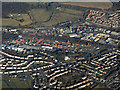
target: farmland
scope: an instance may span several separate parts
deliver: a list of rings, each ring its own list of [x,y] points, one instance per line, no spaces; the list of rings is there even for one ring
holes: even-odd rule
[[[9,18],[3,18],[2,21],[2,26],[18,26],[19,24],[19,22],[13,19]]]
[[[44,26],[49,25],[50,25],[50,26],[58,23],[67,21],[71,20],[78,19],[81,17],[79,16],[73,15],[65,13],[57,13],[53,15],[53,19],[52,17],[51,20],[42,24],[46,25]]]
[[[97,8],[104,9],[108,9],[112,7],[112,3],[110,2],[103,2],[105,3],[101,2],[97,3],[99,2],[73,2],[75,3],[71,2],[73,3],[62,3],[60,4],[69,5],[75,6],[88,7]]]
[[[9,17],[11,18],[3,18],[2,20],[3,26],[17,26],[21,25],[22,26],[26,25],[31,24],[32,21],[31,20],[28,14],[11,14]]]
[[[62,22],[70,21],[71,19],[71,21],[76,20],[82,17],[83,13],[82,11],[70,9],[62,8],[60,10],[54,9],[50,11],[45,9],[40,9],[42,8],[38,9],[31,9],[33,10],[29,11],[29,15],[30,15],[33,22],[33,26],[35,27],[36,26],[50,26],[55,25]]]
[[[30,14],[31,18],[33,22],[40,22],[47,21],[49,18],[52,12],[53,11],[48,11],[45,9],[32,9],[29,14]]]
[[[19,27],[23,26],[24,27],[26,26],[31,27],[48,26],[55,26],[59,24],[64,23],[68,21],[68,22],[72,22],[72,24],[80,23],[82,21],[84,21],[86,14],[87,16],[87,11],[91,8],[104,9],[108,9],[112,7],[113,5],[113,4],[109,2],[104,3],[100,2],[101,3],[92,2],[86,3],[82,2],[78,3],[67,3],[63,2],[65,3],[25,3],[25,6],[22,4],[26,8],[29,7],[29,9],[22,10],[24,9],[19,7],[18,10],[14,8],[18,8],[17,7],[17,5],[21,5],[21,4],[17,3],[16,3],[15,7],[11,7],[13,6],[13,4],[11,4],[12,6],[5,6],[8,4],[3,4],[3,7],[5,7],[3,11],[5,11],[6,11],[6,13],[4,12],[3,15],[3,26],[12,26]],[[7,8],[10,9],[8,12]],[[81,21],[79,23],[78,20],[80,20]],[[85,7],[87,8],[82,8]],[[13,10],[15,9],[16,11]],[[27,7],[26,6],[27,4]],[[76,7],[77,6],[79,7]]]
[[[82,16],[83,12],[83,11],[71,9],[65,8],[64,13],[66,13],[74,15]]]
[[[26,3],[29,7],[30,8],[22,11],[25,11],[21,13],[19,10],[17,10],[15,8],[16,8],[18,7],[14,5],[15,7],[12,7],[13,5],[13,4],[10,3],[11,7],[11,8],[8,7],[7,4],[3,4],[3,7],[5,7],[5,6],[7,7],[3,9],[6,9],[2,11],[6,11],[7,13],[4,12],[3,15],[3,26],[11,26],[16,27],[25,26],[32,27],[47,26],[51,26],[59,24],[57,23],[62,23],[68,21],[73,21],[73,23],[76,19],[77,20],[81,18],[82,20],[83,16],[83,11],[79,10],[72,9],[68,8],[60,7],[60,9],[57,9],[57,5],[52,5],[48,7],[49,9],[45,8],[48,6],[43,6],[47,3]],[[22,4],[16,3],[17,5],[21,5]],[[8,11],[7,8],[9,8],[9,9],[12,9]],[[13,9],[14,9],[17,11],[13,11]],[[22,8],[18,8],[19,9],[24,9]],[[25,7],[27,8],[26,5]]]
[[[14,20],[20,21],[18,22],[22,25],[26,25],[31,24],[32,21],[31,20],[28,14],[12,14],[14,15],[10,18],[16,19]]]
[[[32,23],[33,28],[34,27],[39,26],[50,26],[55,25],[62,22],[71,21],[78,20],[76,19],[82,18],[83,12],[78,10],[68,9],[64,9],[60,11],[60,10],[57,11],[56,9],[54,10],[49,11],[45,9],[41,9],[42,8],[38,9],[33,9],[29,11],[29,15],[27,14],[10,14],[9,17],[11,18],[3,18],[3,26],[17,26],[22,25],[20,26],[29,25]]]

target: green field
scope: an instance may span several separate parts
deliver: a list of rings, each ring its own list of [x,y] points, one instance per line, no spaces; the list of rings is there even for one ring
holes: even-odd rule
[[[11,13],[7,16],[9,16],[9,18],[4,18],[2,19],[3,23],[3,26],[25,26],[25,25],[34,27],[43,26],[50,26],[55,25],[59,23],[69,21],[73,21],[77,20],[81,18],[83,18],[83,11],[71,9],[65,8],[58,9],[54,8],[55,9],[48,10],[44,8],[36,8],[38,9],[33,9],[29,11],[28,10],[28,14],[15,14]]]
[[[2,84],[2,88],[30,88],[32,85],[31,80],[32,79],[28,78],[25,80],[22,78],[13,78],[6,76],[5,76],[1,79],[3,79]]]
[[[103,9],[107,9],[111,8],[113,4],[111,3],[113,2],[98,2],[100,3],[96,2],[71,2],[73,3],[69,2],[62,2],[64,3],[60,3],[66,5],[78,6],[85,7],[98,8]]]
[[[2,19],[3,23],[3,26],[30,26],[34,27],[45,26],[49,26],[58,25],[56,24],[64,22],[68,21],[72,21],[73,22],[81,18],[82,20],[83,16],[83,11],[71,9],[66,8],[62,8],[58,9],[54,8],[50,10],[48,10],[44,8],[37,8],[35,9],[36,8],[29,10],[27,14],[22,14],[18,13],[20,14],[14,13],[9,13],[8,17],[10,18],[4,18]],[[36,5],[38,3],[32,3]],[[32,4],[31,2],[30,4]]]
[[[52,12],[53,11],[48,11],[45,9],[31,9],[33,10],[29,11],[29,13],[33,22],[43,22],[48,20],[49,19]]]
[[[68,21],[72,21],[73,24],[79,24],[78,20],[84,21],[84,19],[87,14],[87,10],[91,9],[90,8],[106,9],[111,8],[113,5],[113,3],[109,2],[91,2],[93,3],[89,2],[62,2],[58,3],[42,2],[29,2],[25,3],[21,3],[23,4],[17,3],[11,3],[10,6],[5,3],[4,3],[3,7],[4,6],[3,10],[4,10],[7,12],[3,14],[4,17],[2,21],[3,26],[14,26],[19,27],[17,26],[30,27],[48,26],[56,26],[56,24],[61,23]],[[20,8],[18,6],[20,5],[24,5]],[[74,6],[82,6],[80,7],[76,7]],[[83,7],[87,7],[85,8],[83,10]]]
[[[2,25],[5,26],[17,26],[21,25],[22,26],[31,24],[32,22],[28,14],[11,14],[10,13],[9,18],[3,18],[2,21]]]
[[[102,90],[100,89],[105,90],[112,90],[108,88],[107,88],[101,84],[99,84],[94,88],[92,89],[95,90]]]
[[[83,15],[83,11],[71,9],[65,8],[64,11],[66,13],[74,15],[82,16]]]
[[[18,26],[19,24],[19,22],[13,19],[9,18],[3,18],[2,21],[2,26]]]
[[[61,76],[56,78],[58,81],[62,82],[62,85],[60,86],[69,86],[75,84],[79,82],[81,82],[81,78],[85,75],[83,74],[79,74],[81,73],[75,71],[70,73],[69,73],[66,75]]]
[[[54,14],[50,21],[44,23],[42,24],[46,26],[50,25],[51,26],[59,23],[68,21],[80,18],[79,16],[69,14],[65,13],[58,13]]]
[[[55,25],[62,22],[71,21],[78,20],[76,19],[82,18],[83,12],[78,10],[69,9],[61,8],[60,10],[54,9],[50,11],[43,9],[39,8],[41,9],[33,9],[30,11],[29,12],[30,15],[33,22],[34,22],[33,26],[35,27],[36,26],[50,26]]]
[[[16,20],[17,22],[18,20],[21,25],[26,25],[31,24],[32,21],[31,20],[28,14],[13,14],[13,17],[10,17]]]

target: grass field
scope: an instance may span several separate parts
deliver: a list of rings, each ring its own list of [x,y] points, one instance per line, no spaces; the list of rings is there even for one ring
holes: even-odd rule
[[[20,26],[28,25],[32,23],[32,21],[29,16],[28,14],[11,14],[11,16],[8,16],[11,18],[3,18],[2,21],[2,25],[5,26],[17,26],[22,25]]]
[[[83,15],[83,11],[78,10],[70,9],[65,8],[64,12],[69,14],[81,16]]]
[[[81,18],[80,17],[80,16],[73,15],[66,13],[58,12],[60,13],[55,13],[50,20],[50,21],[43,23],[43,25],[48,26],[49,25],[50,26],[63,22],[69,21],[72,20],[70,21],[77,19]]]
[[[87,7],[97,8],[106,9],[111,8],[113,4],[110,2],[98,2],[100,3],[96,2],[76,2],[68,3],[70,2],[66,3],[67,2],[63,3],[65,2],[61,3],[61,4],[70,5],[76,6]]]
[[[32,9],[29,14],[30,14],[32,21],[36,22],[40,22],[47,21],[49,19],[52,12],[53,11],[48,11],[45,9]]]
[[[5,81],[2,81],[2,88],[10,88]]]
[[[81,79],[83,76],[84,75],[77,72],[71,72],[73,73],[69,73],[66,75],[61,76],[55,79],[59,80],[57,81],[62,81],[63,82],[62,85],[63,86],[67,85],[66,86],[72,85],[76,83],[81,82]]]
[[[13,19],[9,18],[3,18],[2,21],[2,26],[18,26],[19,24],[19,22]]]
[[[26,25],[31,24],[32,21],[31,20],[28,14],[11,14],[14,16],[10,18],[12,18],[16,20],[17,22],[18,20],[21,25]]]
[[[94,88],[92,89],[95,90],[102,90],[100,89],[105,90],[112,90],[108,88],[107,88],[104,86],[100,84],[99,84]]]
[[[21,25],[22,26],[26,26],[24,25],[30,26],[31,22],[32,24],[31,26],[35,27],[42,26],[50,26],[55,25],[62,22],[70,21],[74,21],[79,19],[83,17],[83,11],[76,10],[64,8],[61,8],[61,10],[54,9],[50,11],[47,10],[43,8],[39,8],[41,9],[33,9],[29,11],[28,10],[29,15],[27,14],[12,14],[14,13],[9,14],[9,17],[11,18],[3,18],[3,26],[17,26]]]
[[[28,79],[24,80],[21,78],[13,78],[7,77],[3,77],[2,86],[2,88],[30,88],[32,86],[31,81],[31,79]]]
[[[11,14],[13,13],[9,14],[9,17],[11,18],[3,18],[3,26],[17,26],[21,25],[22,26],[26,25],[30,26],[31,22],[32,24],[31,26],[35,27],[42,26],[50,26],[55,25],[62,22],[70,21],[74,21],[79,19],[82,18],[83,14],[83,11],[71,9],[63,8],[59,9],[61,10],[54,9],[50,11],[47,10],[43,8],[38,8],[40,9],[33,9],[29,11],[28,10],[29,15],[27,14]]]
[[[44,9],[34,9],[30,11],[29,12],[30,15],[32,20],[35,24],[33,24],[34,27],[39,26],[50,26],[55,25],[59,23],[68,21],[73,20],[75,20],[76,18],[76,20],[82,17],[83,13],[82,11],[76,10],[71,9],[61,8],[61,10],[56,10],[56,9],[49,11],[48,11]]]
[[[30,10],[26,11],[26,14],[18,13],[9,13],[8,17],[11,17],[9,18],[3,18],[2,22],[3,26],[26,26],[24,27],[28,26],[33,27],[45,26],[49,26],[56,25],[56,24],[68,21],[73,21],[75,25],[76,21],[78,24],[77,20],[81,19],[81,21],[85,21],[82,19],[84,19],[85,13],[87,11],[83,11],[69,8],[70,7],[66,8],[62,7],[60,9],[56,9],[57,5],[56,7],[52,7],[51,9],[47,9],[42,7],[43,8],[31,8]],[[105,9],[111,8],[113,4],[110,2],[98,2],[100,3],[96,2],[61,2],[60,4],[76,6],[88,7]],[[32,3],[33,2],[28,2],[29,5],[37,6],[41,4],[41,3],[36,3],[38,2]],[[46,4],[44,3],[43,3],[42,4]]]

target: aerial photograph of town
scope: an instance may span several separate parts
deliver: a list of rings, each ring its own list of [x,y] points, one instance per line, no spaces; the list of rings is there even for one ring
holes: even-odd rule
[[[0,43],[1,41],[0,58],[0,80],[2,83],[2,90],[6,90],[8,89],[12,90],[17,89],[24,90],[36,89],[41,90],[45,89],[46,90],[77,90],[81,89],[86,90],[120,90],[120,69],[119,65],[120,59],[120,24],[119,26],[120,20],[120,2],[2,2],[2,16],[0,19],[2,22],[2,28],[0,27],[1,32],[1,36]]]

